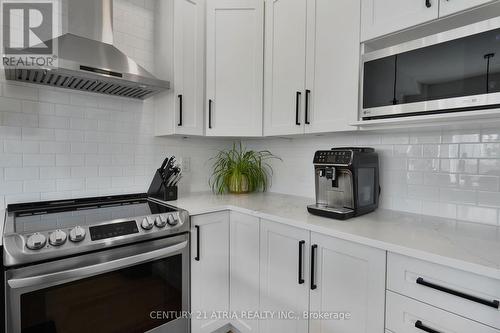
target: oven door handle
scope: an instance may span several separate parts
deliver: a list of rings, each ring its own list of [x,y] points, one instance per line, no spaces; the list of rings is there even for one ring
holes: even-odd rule
[[[15,289],[30,287],[48,284],[61,281],[79,279],[119,269],[165,257],[186,247],[188,242],[184,241],[168,247],[157,249],[152,251],[117,259],[92,265],[57,272],[22,278],[10,279],[7,282],[10,288]]]

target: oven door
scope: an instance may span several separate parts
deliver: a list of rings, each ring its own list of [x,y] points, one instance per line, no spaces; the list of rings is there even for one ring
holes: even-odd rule
[[[12,333],[77,333],[81,332],[104,333],[130,333],[155,332],[182,333],[189,332],[189,321],[186,314],[189,309],[189,258],[188,233],[178,236],[155,240],[51,262],[9,270],[5,272],[7,314],[6,331]]]

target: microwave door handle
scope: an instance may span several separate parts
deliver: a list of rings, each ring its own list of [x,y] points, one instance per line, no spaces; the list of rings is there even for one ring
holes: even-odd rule
[[[15,289],[31,287],[49,284],[55,282],[80,279],[134,265],[166,257],[173,253],[183,249],[187,246],[187,241],[184,241],[171,246],[143,253],[114,260],[68,270],[35,276],[8,280],[7,282],[10,288]]]

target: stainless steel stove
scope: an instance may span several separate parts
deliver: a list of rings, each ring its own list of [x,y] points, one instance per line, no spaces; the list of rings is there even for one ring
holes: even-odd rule
[[[7,332],[133,332],[189,332],[189,323],[181,314],[189,309],[189,215],[187,211],[171,206],[150,198],[145,194],[126,195],[10,205],[7,209],[3,238],[3,258],[5,285],[6,327]],[[75,328],[72,323],[81,321],[81,313],[87,314],[89,320]],[[169,313],[170,317],[152,315],[156,311]],[[107,309],[104,315],[101,309]]]

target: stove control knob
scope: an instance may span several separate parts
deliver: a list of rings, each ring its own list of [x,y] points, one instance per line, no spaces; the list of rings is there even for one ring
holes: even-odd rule
[[[167,222],[167,219],[163,216],[157,216],[155,220],[155,225],[159,228],[164,228]]]
[[[49,235],[49,243],[54,246],[58,246],[62,245],[66,242],[67,236],[65,232],[61,230],[56,230]]]
[[[170,214],[169,216],[168,214],[167,222],[170,226],[174,226],[178,224],[178,220],[174,215]]]
[[[81,241],[85,238],[86,234],[85,229],[79,226],[77,226],[70,230],[69,238],[71,242],[79,242]]]
[[[145,218],[144,218],[141,224],[141,227],[146,230],[151,230],[153,228],[154,224],[153,218],[147,217]]]
[[[46,237],[42,234],[38,233],[34,233],[34,234],[28,237],[26,245],[28,249],[34,250],[38,250],[42,248],[46,245]]]

